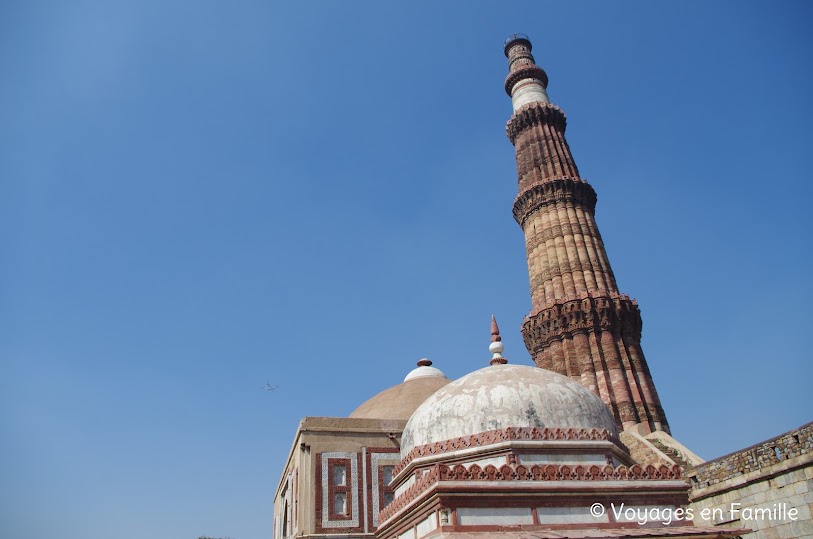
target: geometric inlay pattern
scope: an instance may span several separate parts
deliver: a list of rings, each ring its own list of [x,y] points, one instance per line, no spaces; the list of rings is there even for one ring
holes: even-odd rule
[[[345,452],[326,452],[321,454],[322,500],[322,528],[332,528],[359,527],[359,522],[358,471],[357,468],[357,454]],[[329,486],[328,465],[330,459],[349,459],[351,465],[350,474],[351,496],[352,500],[351,507],[351,518],[348,520],[332,520],[329,518],[330,512],[330,506],[333,502],[329,495]]]

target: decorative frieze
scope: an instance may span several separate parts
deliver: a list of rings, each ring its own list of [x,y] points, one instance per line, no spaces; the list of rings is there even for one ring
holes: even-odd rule
[[[534,234],[529,235],[527,245],[529,250],[533,249],[552,239],[558,238],[562,238],[568,235],[578,235],[585,236],[591,234],[591,231],[585,229],[578,223],[565,223],[565,224],[549,226],[541,230],[537,230]]]
[[[397,465],[399,461],[399,453],[391,451],[383,453],[370,452],[371,489],[372,523],[374,528],[378,526],[378,515],[382,506],[387,505],[384,497],[384,493],[392,493],[393,490],[389,482],[394,474],[394,469]],[[391,467],[391,473],[386,478],[385,467]]]
[[[526,346],[533,357],[556,341],[560,341],[565,338],[571,338],[575,335],[599,331],[618,332],[636,339],[640,339],[642,323],[638,304],[627,296],[619,295],[596,296],[557,302],[525,319],[521,330]]]
[[[360,528],[359,491],[357,453],[345,452],[325,452],[317,455],[320,474],[317,479],[322,483],[317,491],[317,506],[318,515],[322,517],[318,522],[321,529],[350,528]],[[337,511],[339,500],[345,505],[343,511]],[[337,471],[337,467],[345,466],[342,472]],[[340,500],[336,496],[344,497]]]
[[[461,464],[451,466],[437,464],[419,476],[412,486],[401,494],[389,505],[382,510],[379,516],[379,522],[384,522],[405,507],[439,481],[601,481],[680,480],[684,477],[682,468],[676,464],[670,467],[664,465],[657,467],[651,465],[644,467],[637,464],[630,467],[622,465],[616,467],[608,466],[574,466],[554,464],[527,466],[506,464],[498,468],[492,464],[482,467],[476,464],[465,466]]]
[[[549,281],[555,277],[574,272],[587,270],[595,272],[595,268],[600,268],[598,260],[593,260],[583,263],[578,260],[569,261],[565,260],[551,266],[547,269],[544,269],[536,273],[531,277],[530,282],[532,289],[543,286],[545,282]]]
[[[394,471],[395,475],[399,474],[414,458],[433,455],[474,447],[486,446],[505,441],[519,441],[523,440],[536,441],[567,441],[574,440],[597,441],[608,440],[623,448],[619,439],[606,429],[544,428],[510,427],[483,432],[465,437],[455,438],[415,447],[404,457]]]

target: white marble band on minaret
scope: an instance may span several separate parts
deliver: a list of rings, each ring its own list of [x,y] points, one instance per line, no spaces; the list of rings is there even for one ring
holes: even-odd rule
[[[528,37],[523,34],[514,34],[504,42],[504,51],[509,60],[509,74],[505,84],[507,93],[511,96],[513,109],[515,112],[524,105],[534,102],[550,103],[546,90],[548,79],[544,71],[536,65],[531,52],[532,47]]]

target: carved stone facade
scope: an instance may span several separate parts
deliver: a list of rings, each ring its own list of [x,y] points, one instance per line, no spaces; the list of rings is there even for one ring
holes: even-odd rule
[[[535,64],[528,39],[516,39],[506,45],[510,71],[506,81],[506,91],[511,95],[515,111],[507,126],[507,134],[516,150],[518,194],[512,210],[525,235],[532,304],[531,312],[522,326],[524,341],[536,364],[578,380],[599,395],[612,410],[620,427],[625,428],[643,424],[649,431],[670,430],[641,347],[641,318],[637,303],[619,292],[595,219],[596,193],[581,177],[565,138],[566,120],[564,113],[547,100],[547,75]],[[541,87],[533,99],[524,96],[529,92],[523,85]]]
[[[373,537],[378,524],[379,512],[394,497],[388,480],[399,460],[398,438],[406,422],[389,419],[306,417],[300,423],[274,498],[274,538],[321,536],[334,536]]]
[[[482,467],[477,464],[448,466],[443,464],[437,464],[421,475],[419,479],[381,512],[380,517],[381,521],[385,521],[412,502],[432,486],[440,481],[590,481],[637,481],[646,480],[655,481],[678,480],[682,479],[682,469],[676,465],[670,468],[663,465],[657,468],[650,466],[643,467],[637,464],[630,467],[622,465],[616,467],[608,466],[555,465],[555,464],[527,466],[505,464],[499,467],[490,464]]]

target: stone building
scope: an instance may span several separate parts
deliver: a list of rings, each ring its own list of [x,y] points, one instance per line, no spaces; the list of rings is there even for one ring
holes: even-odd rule
[[[399,441],[408,418],[426,399],[451,381],[430,361],[423,358],[402,383],[381,392],[364,402],[347,417],[304,417],[299,424],[275,498],[274,513],[275,537],[344,536],[350,534],[354,537],[370,536],[378,525],[379,512],[395,498],[391,484],[395,467],[400,461]]]
[[[721,526],[746,526],[756,531],[750,536],[768,539],[813,537],[813,428],[813,422],[799,428],[758,444],[704,463],[689,469],[687,475],[692,485],[690,495],[691,505],[696,511],[711,510],[710,520]],[[797,512],[795,520],[788,512],[793,510]],[[767,509],[767,514],[755,511]]]
[[[742,451],[706,463],[673,438],[641,346],[641,316],[636,302],[619,291],[594,216],[597,193],[580,175],[564,135],[566,115],[548,99],[546,72],[535,63],[528,36],[514,35],[504,44],[509,70],[504,86],[514,105],[506,134],[516,149],[518,190],[512,213],[525,235],[532,307],[522,326],[522,337],[537,367],[512,365],[505,359],[498,327],[493,319],[490,366],[473,359],[471,373],[453,382],[424,359],[400,384],[371,397],[346,418],[305,417],[298,427],[274,500],[274,537],[280,539],[289,537],[472,538],[726,537],[812,537],[813,428],[812,424]],[[764,507],[796,509],[796,516],[763,513],[759,520],[739,509]]]

